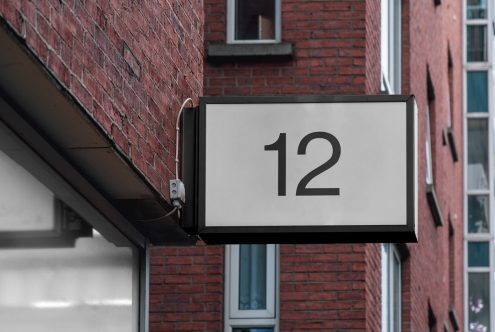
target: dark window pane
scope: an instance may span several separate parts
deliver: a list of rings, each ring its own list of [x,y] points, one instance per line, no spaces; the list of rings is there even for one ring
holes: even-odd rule
[[[486,0],[467,0],[467,19],[481,19],[486,18],[487,10],[487,5]]]
[[[468,242],[468,267],[489,267],[489,242]]]
[[[275,39],[275,0],[236,0],[235,13],[235,40],[266,40]]]
[[[267,252],[266,245],[240,245],[239,280],[239,310],[261,310],[266,309],[266,283],[267,271],[266,254]]]
[[[467,94],[468,112],[488,112],[488,95],[487,82],[488,76],[486,71],[468,71],[467,74]]]
[[[490,307],[489,296],[490,292],[489,281],[489,272],[485,273],[469,273],[468,298],[468,307],[469,331],[490,331]]]
[[[487,119],[468,119],[468,167],[467,171],[468,179],[467,178],[468,185],[468,189],[488,189],[488,130],[487,132],[488,126]]]
[[[489,225],[488,221],[489,211],[489,201],[487,195],[469,195],[468,198],[468,233],[489,233]]]
[[[467,60],[470,62],[478,62],[487,60],[486,41],[486,32],[487,28],[486,25],[467,25]]]
[[[273,328],[269,327],[257,327],[255,328],[233,328],[233,332],[273,332],[274,330]]]

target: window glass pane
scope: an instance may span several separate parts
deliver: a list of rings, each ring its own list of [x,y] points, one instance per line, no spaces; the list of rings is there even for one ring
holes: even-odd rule
[[[394,327],[394,331],[400,331],[401,317],[401,289],[400,285],[401,279],[401,266],[398,258],[394,253],[393,258],[393,291],[394,301],[393,299],[394,307],[393,320],[390,325]]]
[[[273,328],[269,327],[258,327],[254,328],[235,328],[234,327],[233,332],[273,332],[274,330]]]
[[[28,172],[4,153],[0,150],[0,232],[29,231],[47,231],[54,230],[55,226],[54,219],[54,194],[49,190]]]
[[[467,19],[481,19],[486,18],[487,10],[487,5],[486,0],[467,0]]]
[[[0,319],[2,331],[72,332],[101,331],[105,332],[138,331],[139,289],[138,250],[132,246],[118,246],[106,239],[75,211],[58,199],[52,191],[39,181],[14,160],[29,153],[21,147],[7,144],[0,138],[0,180],[10,185],[0,185],[0,213],[4,218],[0,217]],[[14,228],[7,226],[10,219],[25,221],[22,227]],[[40,196],[30,205],[33,192]],[[0,125],[0,137],[4,134]]]
[[[489,211],[489,203],[487,195],[468,195],[468,233],[489,233],[489,225],[488,221]]]
[[[266,284],[267,272],[266,255],[267,251],[266,245],[240,245],[239,280],[239,310],[261,310],[266,309]]]
[[[468,164],[467,175],[468,189],[488,189],[488,142],[487,119],[468,119]]]
[[[432,185],[433,183],[433,169],[432,156],[431,141],[430,118],[430,103],[428,103],[426,107],[426,140],[425,144],[426,144],[425,148],[426,154],[426,184]]]
[[[133,281],[133,261],[136,257],[130,248],[120,248],[107,241],[95,232],[91,237],[82,237],[75,240],[73,247],[53,248],[0,250],[0,319],[3,330],[12,331],[62,332],[69,331],[79,332],[92,331],[137,331],[133,323],[138,304],[132,293],[133,286],[137,286]]]
[[[490,331],[490,313],[489,290],[490,292],[489,283],[489,273],[469,273],[468,292],[468,307],[469,331]]]
[[[467,94],[468,112],[488,112],[488,97],[487,80],[488,76],[486,71],[468,71],[467,74]]]
[[[235,0],[235,40],[268,40],[275,39],[275,0]]]
[[[473,267],[478,267],[489,266],[489,242],[469,242],[468,245],[468,266]]]
[[[486,25],[467,25],[467,60],[471,62],[478,62],[487,60],[486,37],[486,32],[487,28]]]

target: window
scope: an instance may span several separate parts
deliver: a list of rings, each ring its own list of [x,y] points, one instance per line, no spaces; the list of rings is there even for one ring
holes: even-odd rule
[[[464,244],[464,264],[465,310],[464,314],[465,320],[464,331],[483,331],[488,332],[493,330],[492,302],[495,294],[492,289],[494,272],[493,257],[493,218],[491,214],[493,203],[494,184],[493,179],[493,154],[494,150],[492,133],[493,129],[493,73],[492,40],[493,26],[491,21],[493,1],[481,0],[465,0],[463,44],[464,48],[464,98],[465,132],[464,147],[466,151],[464,162],[465,176],[464,181],[465,185],[464,216],[465,223]]]
[[[488,71],[468,71],[466,75],[467,75],[467,113],[474,113],[479,112],[484,113],[488,112]]]
[[[433,158],[431,138],[431,134],[430,111],[430,106],[431,102],[429,101],[426,108],[426,184],[432,186],[433,184]]]
[[[489,189],[489,184],[488,135],[488,118],[469,118],[467,121],[467,184],[468,189],[477,190]]]
[[[427,69],[427,90],[426,121],[425,145],[426,157],[426,175],[425,179],[426,183],[426,187],[427,199],[434,222],[436,226],[443,226],[443,218],[438,200],[434,188],[434,178],[435,174],[434,169],[434,161],[436,141],[434,140],[436,132],[435,131],[436,118],[435,113],[435,95],[433,85],[429,71]]]
[[[120,331],[136,332],[144,325],[141,315],[140,301],[142,273],[141,267],[143,251],[125,237],[61,179],[0,122],[0,212],[0,319],[3,329],[9,331],[36,331],[43,332],[76,331]]]
[[[225,332],[270,332],[278,330],[278,254],[276,245],[252,245],[243,244],[226,246],[225,295]]]
[[[382,247],[382,332],[401,332],[401,261],[399,253],[395,245],[391,244],[383,244]]]
[[[401,94],[401,4],[400,0],[381,0],[381,60],[382,82],[381,87],[382,91],[392,94]]]
[[[487,25],[468,25],[466,34],[467,42],[467,62],[482,62],[487,61]]]
[[[227,19],[227,43],[279,43],[281,40],[281,0],[228,0],[227,5],[228,14]]]
[[[453,125],[452,120],[454,116],[454,78],[453,61],[450,50],[450,45],[448,48],[448,92],[449,96],[448,97],[449,109],[447,113],[447,136],[452,157],[454,162],[456,162],[459,160]]]
[[[487,17],[487,4],[486,0],[467,0],[467,18],[470,19],[483,19]]]
[[[488,38],[490,34],[489,31],[489,26],[491,23],[488,18],[489,17],[487,4],[490,3],[485,0],[466,0],[466,8],[465,17],[466,21],[465,36],[465,48],[466,52],[465,55],[468,63],[485,62],[489,61],[489,51]]]

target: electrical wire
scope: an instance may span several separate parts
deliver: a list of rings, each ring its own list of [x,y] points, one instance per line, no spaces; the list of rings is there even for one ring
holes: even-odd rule
[[[191,98],[187,98],[183,103],[178,114],[176,121],[176,141],[175,162],[175,175],[176,179],[179,179],[178,173],[179,155],[178,157],[179,151],[179,138],[180,128],[179,123],[181,115],[187,103],[190,103],[191,106],[193,106],[193,102]]]
[[[170,212],[162,216],[156,218],[148,219],[134,220],[137,222],[153,222],[162,220],[168,217],[177,211],[179,209],[176,207],[174,207]]]
[[[193,101],[191,98],[187,98],[183,103],[179,111],[176,121],[176,139],[175,162],[175,179],[179,180],[178,172],[179,156],[179,138],[180,128],[179,123],[181,115],[187,103],[190,103],[191,106],[193,106]],[[156,218],[150,219],[135,220],[137,221],[135,222],[150,222],[159,221],[164,219],[168,217],[177,211],[179,214],[179,219],[180,217],[180,212],[179,207],[176,206],[168,213],[162,216]]]

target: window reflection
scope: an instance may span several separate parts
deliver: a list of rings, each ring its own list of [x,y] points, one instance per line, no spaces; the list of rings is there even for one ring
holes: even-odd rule
[[[43,185],[29,173],[0,150],[0,182],[1,186],[0,193],[0,232],[27,231],[48,231],[54,229],[54,212],[53,205],[54,195]]]
[[[467,19],[482,19],[486,18],[487,10],[487,5],[486,0],[467,0]]]
[[[469,273],[468,298],[468,325],[469,331],[490,331],[490,310],[489,293],[490,295],[489,286],[489,272],[485,273]]]
[[[267,265],[266,261],[267,255],[266,245],[240,245],[239,282],[239,310],[257,310],[266,309],[266,291]]]
[[[489,233],[489,225],[488,221],[489,211],[489,200],[487,195],[469,195],[468,198],[468,233]]]
[[[110,332],[133,332],[138,330],[139,296],[139,251],[114,229],[105,228],[105,237],[95,230],[91,220],[86,220],[87,211],[75,211],[61,201],[46,183],[53,185],[54,181],[29,150],[16,139],[0,122],[0,210],[0,331],[73,332],[93,331]],[[119,240],[120,247],[109,241],[109,237]]]
[[[467,25],[467,60],[470,62],[480,62],[487,61],[487,51],[486,32],[487,28],[486,25]]]
[[[73,248],[11,249],[0,249],[0,320],[5,331],[36,331],[40,332],[75,331],[133,331],[133,318],[136,304],[133,300],[132,292],[133,286],[133,253],[131,248],[119,248],[108,242],[96,232],[92,238],[78,238]]]
[[[487,119],[468,119],[468,164],[467,175],[468,189],[488,189],[488,130],[487,132],[488,126]]]
[[[236,0],[235,10],[236,14],[235,39],[238,40],[270,40],[275,39],[275,1],[257,0]]]

